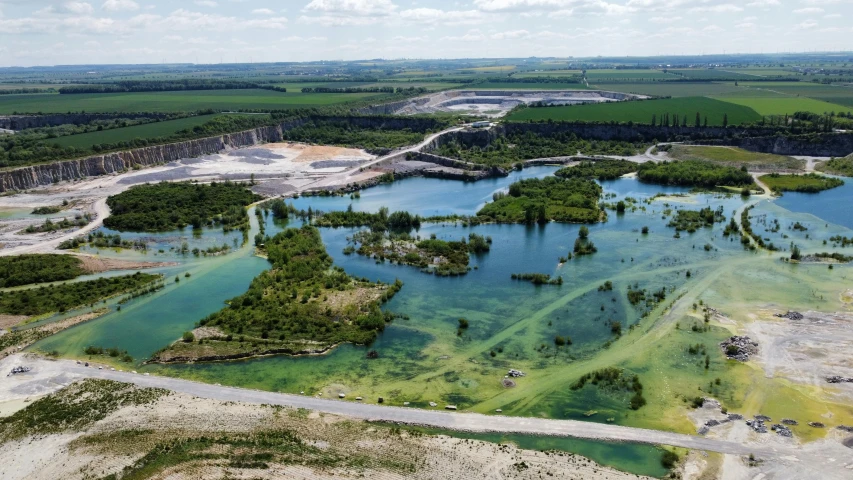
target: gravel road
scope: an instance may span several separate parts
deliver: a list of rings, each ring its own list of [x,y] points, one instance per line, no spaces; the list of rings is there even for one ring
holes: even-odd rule
[[[772,448],[748,446],[737,443],[689,435],[614,425],[570,420],[559,420],[443,411],[443,404],[432,410],[361,403],[353,400],[338,400],[220,386],[161,376],[153,376],[86,367],[69,360],[24,359],[19,357],[7,359],[0,363],[4,368],[12,364],[25,364],[33,368],[33,375],[39,375],[41,384],[61,385],[80,378],[98,378],[136,384],[142,387],[162,388],[202,398],[258,404],[279,405],[312,410],[366,420],[394,422],[474,432],[499,432],[557,436],[666,445],[738,455],[755,454],[767,458],[789,453]]]

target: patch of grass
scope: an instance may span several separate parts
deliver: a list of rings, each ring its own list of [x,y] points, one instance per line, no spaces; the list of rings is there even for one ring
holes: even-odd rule
[[[673,145],[667,154],[672,158],[678,160],[691,160],[708,161],[720,164],[740,167],[745,166],[752,168],[785,169],[804,169],[805,161],[785,156],[755,152],[733,147],[690,146],[678,145]]]
[[[207,109],[222,110],[259,110],[304,108],[328,106],[384,96],[376,93],[354,93],[304,94],[300,92],[279,93],[274,91],[249,89],[245,90],[182,91],[141,93],[50,95],[8,95],[0,96],[0,114],[10,114],[14,112],[42,113],[89,112],[121,112],[134,111],[157,112],[179,112],[198,111]]]
[[[605,159],[592,162],[582,162],[577,166],[563,168],[554,173],[555,176],[566,178],[588,178],[600,180],[614,180],[626,174],[636,172],[638,167],[637,163],[624,160]]]
[[[0,257],[0,288],[4,288],[32,284],[69,280],[86,273],[79,258],[68,255],[40,254],[30,254],[26,255]]]
[[[24,409],[8,417],[0,419],[0,437],[4,442],[21,438],[30,435],[39,435],[54,434],[70,431],[79,432],[123,407],[150,404],[169,394],[168,390],[151,388],[139,388],[129,384],[97,379],[87,379],[75,383],[55,393],[35,401]]]
[[[527,108],[514,112],[507,117],[507,121],[515,121],[519,122],[552,120],[561,121],[612,122],[650,124],[654,116],[659,121],[665,115],[687,117],[687,125],[694,126],[697,112],[703,125],[706,117],[709,126],[718,126],[723,124],[725,115],[729,125],[747,124],[760,121],[762,117],[750,108],[714,99],[702,97],[684,97],[679,98],[601,103],[553,107]]]
[[[815,168],[820,171],[831,174],[853,177],[853,155],[843,158],[835,158],[828,161],[818,164]]]
[[[63,147],[72,147],[86,149],[98,144],[109,143],[127,142],[137,138],[146,138],[170,136],[183,129],[191,129],[196,126],[204,124],[213,119],[216,115],[201,115],[192,117],[149,123],[80,134],[63,136],[49,141]]]
[[[775,192],[789,192],[816,193],[838,187],[844,185],[844,181],[836,178],[824,176],[818,174],[811,173],[802,175],[787,175],[771,174],[760,177],[760,180]]]
[[[819,114],[847,110],[847,107],[818,100],[805,97],[777,98],[724,97],[720,97],[720,100],[743,106],[752,109],[760,115],[792,115],[796,112],[809,112]]]

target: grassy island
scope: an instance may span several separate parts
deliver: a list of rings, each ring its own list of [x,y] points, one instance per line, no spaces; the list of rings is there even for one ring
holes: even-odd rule
[[[606,160],[589,161],[581,162],[578,166],[562,168],[553,175],[564,178],[590,178],[600,180],[614,180],[630,173],[636,172],[638,168],[638,164],[627,160],[605,159]]]
[[[4,288],[32,284],[69,280],[86,273],[79,258],[68,255],[42,254],[29,254],[17,256],[0,257],[0,288]]]
[[[138,272],[132,275],[107,278],[101,278],[94,280],[5,292],[0,292],[0,314],[35,316],[53,312],[63,312],[67,310],[92,304],[100,300],[137,289],[162,277]]]
[[[510,185],[508,194],[495,194],[492,203],[488,203],[476,214],[498,223],[524,223],[529,224],[538,223],[543,224],[551,221],[571,223],[593,223],[601,221],[603,213],[599,208],[598,201],[602,192],[601,187],[592,180],[579,178],[547,177],[543,179],[525,179]]]
[[[361,255],[373,257],[379,261],[387,261],[418,267],[423,271],[441,276],[465,275],[469,269],[469,253],[484,253],[490,250],[491,239],[473,233],[469,234],[468,241],[464,238],[458,241],[447,241],[434,238],[422,240],[411,236],[407,233],[395,233],[375,230],[358,232],[351,240],[359,247],[349,246],[344,252],[348,254],[354,251]]]
[[[371,282],[351,277],[338,267],[334,268],[317,229],[310,225],[298,229],[290,228],[266,241],[265,250],[272,267],[254,279],[246,293],[229,301],[229,306],[203,319],[195,332],[157,353],[152,360],[156,362],[173,362],[235,359],[274,354],[313,354],[322,353],[341,343],[370,344],[394,316],[379,309],[380,304],[390,299],[403,286],[399,281],[392,285]]]
[[[741,187],[754,187],[753,177],[743,168],[738,168],[700,161],[689,160],[674,162],[646,163],[639,166],[638,173],[639,179],[644,182],[657,184],[707,188],[714,188],[718,186]]]
[[[122,193],[108,198],[107,203],[111,210],[111,215],[104,220],[104,226],[115,230],[126,231],[162,232],[183,228],[191,224],[193,228],[200,228],[204,226],[222,225],[225,231],[248,228],[248,216],[244,207],[262,198],[245,188],[244,184],[227,181],[223,183],[214,182],[209,185],[189,183],[170,183],[146,184],[134,187]]]
[[[839,179],[812,173],[801,175],[780,175],[775,173],[760,177],[761,182],[765,183],[768,187],[776,193],[788,192],[815,193],[835,188],[844,185],[844,181]]]

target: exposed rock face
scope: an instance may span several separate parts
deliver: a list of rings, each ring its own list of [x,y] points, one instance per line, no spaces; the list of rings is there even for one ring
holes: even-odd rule
[[[84,114],[86,113],[64,114],[34,115],[22,115],[0,116],[0,128],[4,129],[15,130],[72,124],[76,125],[87,124],[97,120],[108,120],[120,118],[128,119],[147,118],[166,118],[167,115],[162,113],[143,113],[124,113]]]
[[[732,138],[731,142],[723,144],[735,146],[752,151],[782,155],[796,156],[845,157],[853,152],[853,134],[845,133],[828,133],[824,134],[799,135],[785,136],[781,135],[771,136],[764,136],[745,138]]]
[[[310,117],[291,120],[275,126],[265,127],[225,135],[117,152],[80,159],[26,167],[0,172],[0,192],[24,190],[52,184],[56,182],[74,180],[119,172],[135,167],[145,167],[163,164],[187,158],[192,158],[221,152],[227,150],[283,140],[283,132],[315,121],[323,123],[336,122],[345,122],[352,126],[391,129],[401,129],[408,128],[414,131],[429,131],[440,127],[441,123],[434,119],[397,117],[366,116],[364,117]]]
[[[266,142],[273,142],[282,140],[282,130],[280,125],[276,127],[265,127],[237,133],[164,145],[154,146],[112,153],[75,160],[25,167],[0,173],[0,192],[24,190],[57,182],[73,180],[119,172],[136,167],[144,167],[163,164],[186,158],[191,158],[220,152],[228,149],[244,147]]]

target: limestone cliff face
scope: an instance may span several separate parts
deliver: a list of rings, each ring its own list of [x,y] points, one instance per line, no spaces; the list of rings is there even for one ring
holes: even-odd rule
[[[74,180],[119,172],[129,169],[159,165],[187,158],[191,158],[220,152],[231,149],[255,145],[260,143],[282,141],[282,126],[259,128],[237,133],[158,146],[153,146],[89,157],[81,159],[26,167],[0,173],[0,192],[25,190],[51,184],[56,182]]]
[[[844,157],[853,153],[853,134],[845,133],[829,133],[825,134],[800,135],[796,136],[776,136],[740,138],[714,143],[735,146],[752,151],[782,155],[795,156]]]

